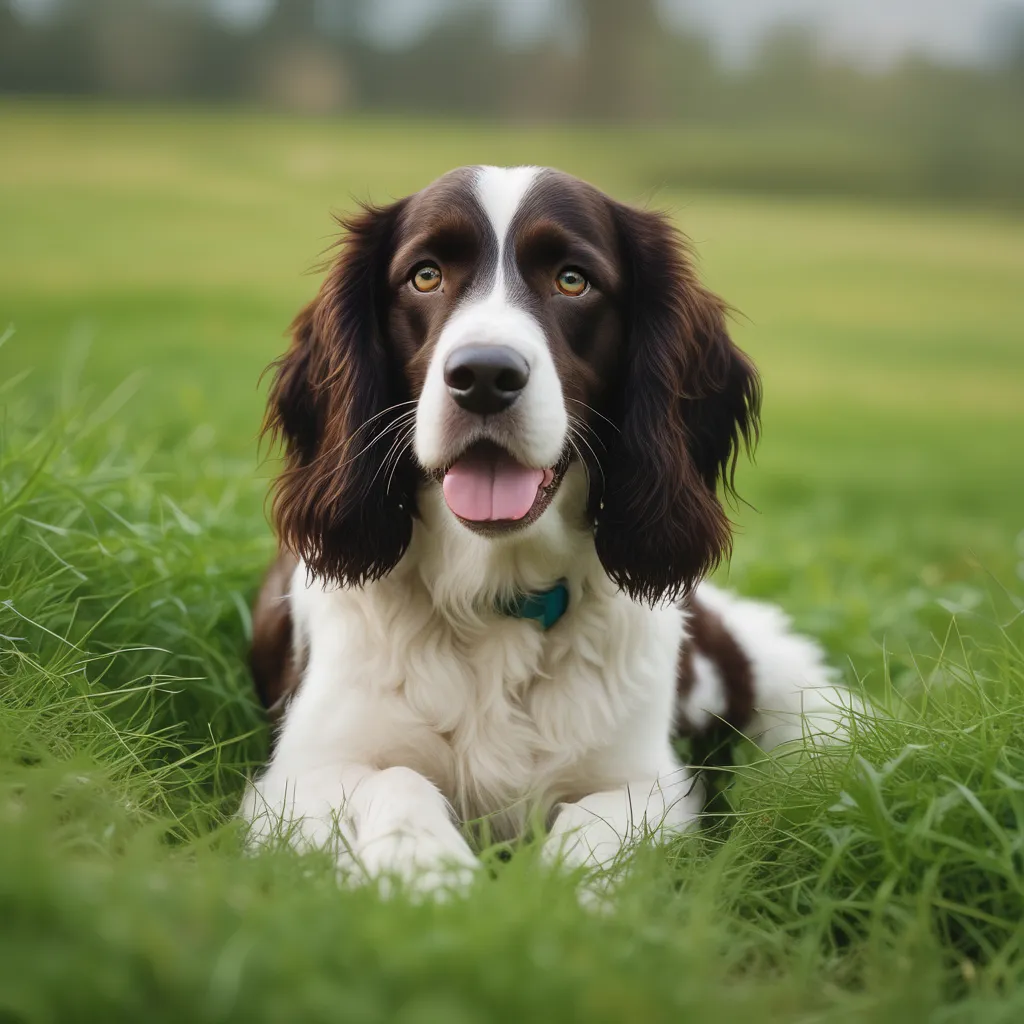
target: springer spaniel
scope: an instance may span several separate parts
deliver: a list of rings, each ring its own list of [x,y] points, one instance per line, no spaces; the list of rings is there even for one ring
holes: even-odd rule
[[[458,824],[486,818],[492,838],[513,837],[534,820],[549,826],[544,853],[575,867],[608,868],[637,835],[680,832],[703,808],[699,781],[678,756],[672,741],[722,722],[769,747],[807,733],[839,730],[839,699],[818,647],[793,633],[779,610],[731,596],[700,581],[730,548],[730,525],[715,489],[729,485],[739,446],[756,438],[760,390],[755,369],[726,333],[726,305],[698,283],[685,243],[662,216],[620,204],[567,173],[531,167],[456,169],[413,196],[353,216],[318,296],[296,317],[290,350],[276,365],[265,427],[284,441],[288,466],[275,484],[274,515],[282,547],[256,605],[251,662],[260,696],[281,718],[271,762],[248,789],[241,809],[256,843],[282,833],[297,846],[327,847],[350,876],[375,881],[391,875],[428,890],[465,881],[479,864]]]

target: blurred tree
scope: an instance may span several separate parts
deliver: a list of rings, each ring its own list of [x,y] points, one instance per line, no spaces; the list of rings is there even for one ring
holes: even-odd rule
[[[662,31],[653,0],[577,0],[584,28],[584,49],[580,113],[593,118],[624,119],[657,111],[660,105],[656,83],[652,81],[650,58]]]
[[[1000,61],[1020,94],[1024,97],[1024,10],[1018,9],[1014,10],[1008,9],[1000,20],[997,48]]]
[[[368,104],[375,108],[400,109],[437,117],[448,111],[460,115],[489,114],[499,109],[507,89],[507,75],[516,58],[499,48],[495,13],[491,5],[461,9],[446,18],[439,19],[423,37],[406,49],[377,52],[363,48],[358,56],[359,74]]]
[[[81,35],[81,24],[70,16],[71,12],[65,9],[55,9],[47,20],[35,20],[17,16],[14,4],[1,3],[0,8],[0,91],[15,93],[50,93],[67,95],[91,91],[91,78]]]
[[[820,45],[814,28],[801,23],[781,24],[768,31],[756,49],[743,98],[745,103],[764,112],[788,111],[792,115],[804,116],[821,112],[827,105],[827,94],[823,86],[825,77]]]
[[[202,31],[201,12],[190,4],[171,4],[148,0],[91,0],[84,24],[92,71],[100,90],[121,95],[144,97],[186,91],[191,78],[191,63],[196,50],[196,39]]]
[[[359,100],[359,86],[352,73],[354,39],[346,37],[346,30],[352,30],[357,20],[360,6],[359,0],[280,0],[273,8],[256,35],[256,45],[247,64],[244,90],[273,106],[317,114],[334,112],[354,106]]]
[[[745,132],[751,155],[731,141],[696,152],[675,151],[668,132],[664,152],[652,155],[652,180],[734,187],[960,197],[992,197],[1024,204],[1024,11],[1006,11],[993,38],[994,63],[986,67],[951,66],[918,57],[869,73],[854,64],[824,57],[821,41],[802,24],[783,26],[765,37],[746,68],[726,68],[706,36],[678,27],[671,31],[659,20],[660,0],[547,0],[547,21],[533,19],[527,32],[510,31],[527,0],[438,0],[410,38],[371,34],[368,25],[381,22],[380,0],[0,0],[0,92],[246,100],[290,110],[326,113],[352,109],[507,119],[682,121]]]

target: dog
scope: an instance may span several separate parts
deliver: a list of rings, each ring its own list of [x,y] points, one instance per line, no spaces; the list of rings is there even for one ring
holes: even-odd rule
[[[738,451],[757,440],[761,383],[754,367],[728,336],[726,304],[700,284],[688,246],[663,215],[624,205],[571,175],[548,169],[483,167],[455,169],[413,196],[350,216],[319,293],[294,321],[290,350],[275,364],[265,429],[283,441],[286,464],[274,487],[273,513],[281,548],[255,605],[251,664],[258,692],[279,721],[272,759],[248,788],[241,809],[256,844],[283,835],[296,846],[329,849],[348,878],[373,882],[391,878],[428,893],[467,882],[480,865],[460,825],[483,820],[492,838],[511,838],[540,821],[545,858],[598,877],[612,869],[637,837],[677,834],[698,819],[703,799],[699,778],[677,755],[675,741],[723,724],[769,748],[805,736],[835,734],[843,701],[818,646],[793,632],[780,609],[735,597],[701,581],[730,551],[731,527],[718,492],[731,487]]]

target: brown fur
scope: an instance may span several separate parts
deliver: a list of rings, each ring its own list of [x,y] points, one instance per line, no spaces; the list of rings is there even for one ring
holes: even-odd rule
[[[410,539],[419,477],[407,450],[400,451],[396,462],[384,473],[384,464],[395,438],[396,404],[408,397],[407,383],[387,337],[385,325],[391,299],[386,280],[387,264],[402,203],[383,210],[369,208],[342,223],[347,235],[316,299],[299,314],[292,326],[293,341],[289,352],[278,362],[269,398],[265,430],[285,441],[286,469],[276,482],[273,510],[279,537],[286,548],[302,558],[316,576],[359,585],[387,574],[402,556]]]
[[[729,485],[740,443],[750,445],[757,436],[760,389],[757,371],[727,335],[724,302],[699,285],[684,241],[663,216],[614,205],[626,274],[624,359],[619,376],[621,383],[609,416],[620,426],[610,439],[604,469],[603,508],[597,509],[595,541],[599,557],[610,577],[635,599],[652,602],[686,593],[728,553],[731,543],[730,525],[716,492],[719,481]]]
[[[721,718],[730,731],[741,730],[749,723],[754,711],[754,681],[752,667],[746,655],[726,628],[720,616],[701,603],[694,595],[690,595],[684,604],[687,615],[687,638],[682,645],[680,653],[677,688],[680,698],[688,697],[695,684],[694,655],[700,653],[714,665],[721,679],[727,703],[726,709]],[[692,731],[685,721],[680,721],[680,731],[684,733]]]
[[[258,696],[273,719],[280,717],[288,699],[297,689],[301,679],[301,666],[297,663],[294,649],[292,623],[287,600],[292,574],[297,564],[295,556],[281,551],[266,573],[253,610],[253,640],[249,655],[249,663]]]

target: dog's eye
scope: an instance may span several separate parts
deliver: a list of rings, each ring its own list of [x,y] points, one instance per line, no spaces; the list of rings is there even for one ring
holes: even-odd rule
[[[442,277],[440,268],[434,264],[424,264],[417,268],[412,277],[411,282],[417,291],[427,293],[435,291],[441,285]]]
[[[566,268],[559,273],[556,279],[556,283],[560,292],[571,297],[579,297],[589,289],[589,283],[586,277],[578,270],[571,268]]]

